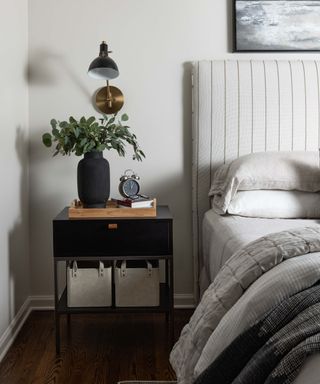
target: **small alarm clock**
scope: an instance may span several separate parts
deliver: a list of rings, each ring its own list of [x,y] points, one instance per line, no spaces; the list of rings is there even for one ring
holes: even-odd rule
[[[138,198],[140,189],[140,184],[139,186],[138,180],[140,179],[138,175],[134,173],[133,169],[129,169],[125,171],[124,175],[120,177],[119,191],[122,196],[126,198],[130,198],[133,199]]]

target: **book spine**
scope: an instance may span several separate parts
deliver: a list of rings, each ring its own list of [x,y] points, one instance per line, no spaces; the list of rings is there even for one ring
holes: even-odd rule
[[[117,204],[122,206],[131,207],[133,206],[131,202],[130,201],[126,202],[128,201],[121,201],[117,200]]]

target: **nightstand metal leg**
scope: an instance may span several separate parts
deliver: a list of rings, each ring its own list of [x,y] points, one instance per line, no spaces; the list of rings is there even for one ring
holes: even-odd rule
[[[167,258],[165,261],[165,281],[168,288],[170,284],[169,279],[169,261]]]
[[[55,337],[56,345],[56,354],[59,355],[60,353],[60,316],[58,312],[58,302],[59,298],[58,293],[58,270],[57,272],[58,265],[58,261],[54,259],[54,290],[55,310],[55,333],[56,339]]]
[[[170,288],[169,292],[170,298],[170,336],[172,347],[174,343],[174,284],[174,274],[173,263],[173,259],[172,257],[169,261],[170,277]]]

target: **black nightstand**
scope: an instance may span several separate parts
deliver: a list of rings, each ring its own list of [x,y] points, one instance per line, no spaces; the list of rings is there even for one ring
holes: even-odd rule
[[[157,216],[153,218],[121,218],[99,219],[69,219],[67,207],[60,212],[53,221],[53,241],[54,275],[55,315],[56,339],[56,352],[60,354],[60,314],[67,314],[69,319],[70,314],[88,313],[133,312],[164,312],[169,326],[171,344],[173,340],[174,334],[173,303],[173,249],[172,216],[167,206],[157,206]],[[115,307],[114,292],[114,284],[112,284],[112,307],[67,307],[67,294],[66,287],[59,299],[58,272],[58,263],[62,261],[79,260],[147,260],[164,260],[165,266],[165,282],[160,284],[160,305],[156,307]]]

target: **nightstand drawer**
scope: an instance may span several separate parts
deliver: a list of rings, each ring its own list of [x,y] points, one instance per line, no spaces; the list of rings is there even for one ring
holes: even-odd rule
[[[152,220],[144,219],[142,220],[80,220],[58,221],[54,223],[54,252],[57,257],[80,256],[94,256],[157,255],[172,254],[171,222],[166,220]]]

